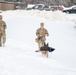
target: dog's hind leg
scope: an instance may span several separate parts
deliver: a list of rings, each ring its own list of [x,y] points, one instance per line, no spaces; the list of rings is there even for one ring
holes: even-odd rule
[[[45,54],[48,59],[48,51],[45,51]]]
[[[41,54],[44,55],[44,51],[41,51]]]
[[[48,58],[48,51],[41,51],[42,55]]]
[[[47,54],[47,59],[48,57],[48,52]]]

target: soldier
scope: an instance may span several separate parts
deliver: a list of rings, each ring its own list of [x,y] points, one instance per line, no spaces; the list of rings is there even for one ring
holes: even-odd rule
[[[36,38],[36,42],[37,42],[39,46],[39,50],[42,45],[40,45],[41,43],[39,41],[40,38],[43,42],[44,43],[46,39],[46,38],[44,37],[49,36],[48,32],[44,27],[44,23],[41,23],[40,26],[41,27],[37,29],[36,34],[38,38]]]
[[[6,34],[5,30],[6,28],[6,24],[2,19],[2,15],[0,15],[0,46],[1,48],[2,44],[4,45],[6,41]]]

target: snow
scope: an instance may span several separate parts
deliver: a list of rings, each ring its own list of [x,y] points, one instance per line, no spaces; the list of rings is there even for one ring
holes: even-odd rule
[[[1,47],[0,50],[0,75],[76,75],[76,29],[74,27],[76,24],[76,14],[66,14],[59,11],[54,12],[50,11],[37,11],[31,10],[33,11],[20,10],[16,10],[14,11],[5,11],[1,13],[3,16],[3,20],[7,23],[7,27],[6,31],[7,35],[7,41],[5,47]],[[36,35],[35,35],[37,28],[39,28],[41,22],[44,22],[45,26],[49,33],[49,37],[46,37],[46,42],[48,42],[50,46],[55,48],[57,50],[53,51],[55,52],[49,53],[49,57],[47,58],[41,55],[41,53],[35,53],[35,49],[36,51],[38,48],[38,46],[36,42],[35,41]]]

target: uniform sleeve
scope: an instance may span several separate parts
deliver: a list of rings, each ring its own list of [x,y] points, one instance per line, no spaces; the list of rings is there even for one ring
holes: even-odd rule
[[[45,28],[45,35],[46,33],[48,37],[49,35],[49,34],[47,30]]]
[[[5,30],[7,27],[5,22],[3,20],[3,26]]]
[[[39,29],[37,29],[36,34],[38,37],[39,35]]]

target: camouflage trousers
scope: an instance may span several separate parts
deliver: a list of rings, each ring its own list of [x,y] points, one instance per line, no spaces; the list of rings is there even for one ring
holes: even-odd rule
[[[2,46],[2,34],[0,34],[0,46]]]
[[[6,34],[3,34],[2,37],[2,43],[4,44],[6,41]]]
[[[0,33],[0,45],[1,47],[3,43],[4,45],[6,41],[6,35],[5,34],[1,35]]]
[[[41,46],[42,48],[44,45],[45,39],[46,41],[45,37],[39,37],[34,40],[38,43],[39,50]]]

